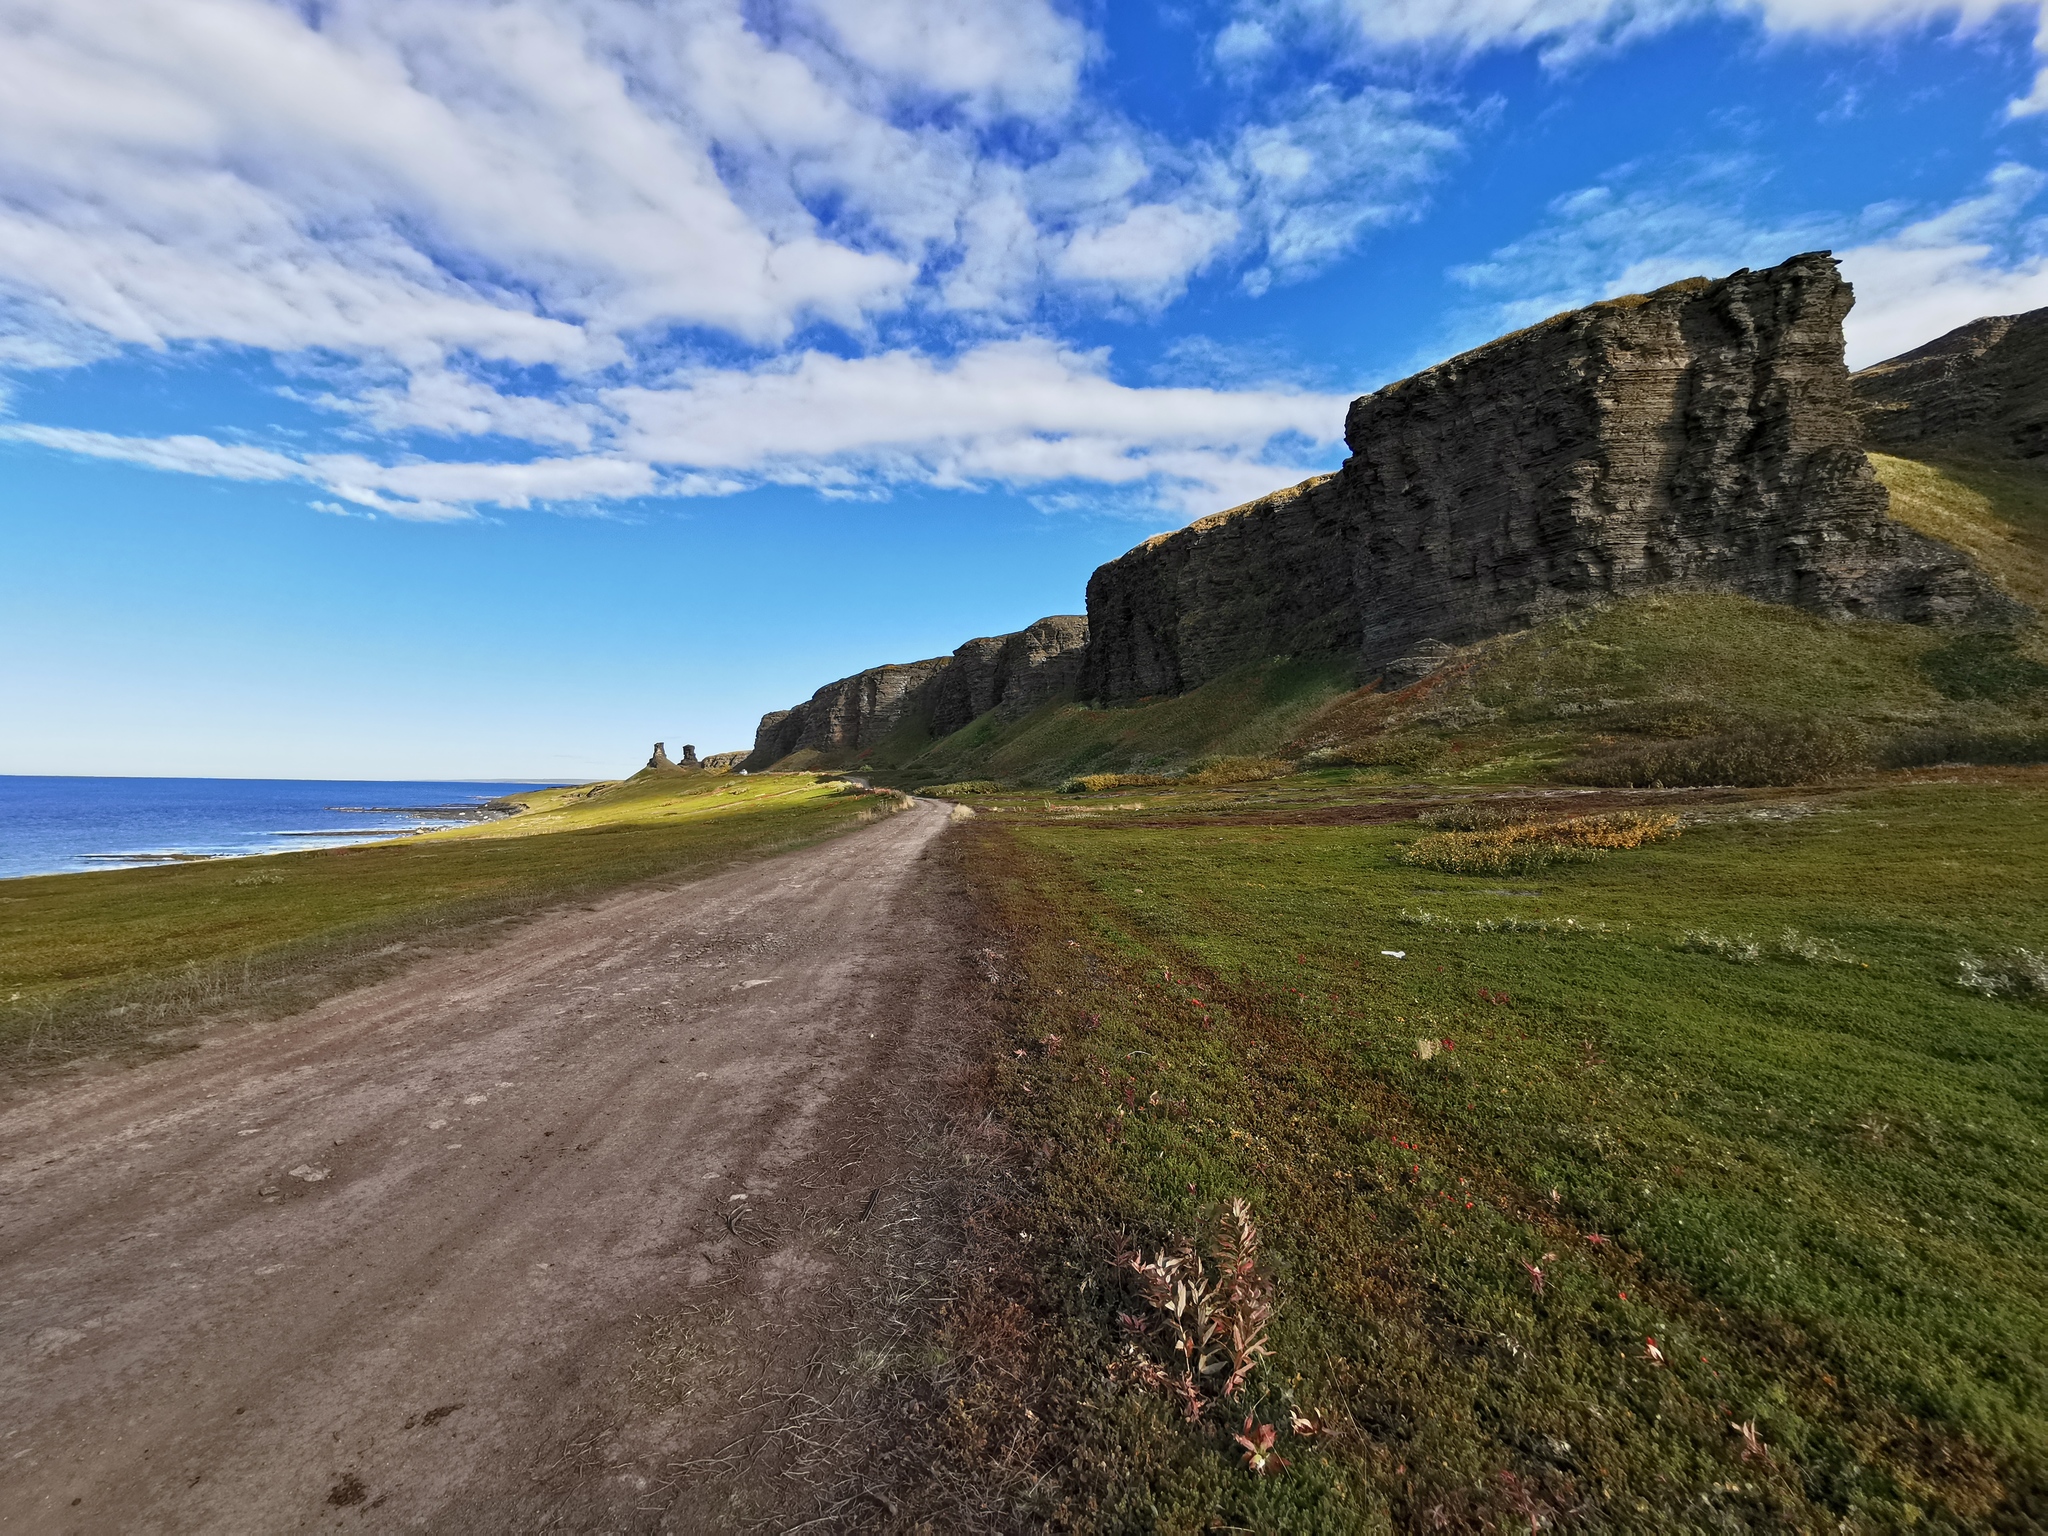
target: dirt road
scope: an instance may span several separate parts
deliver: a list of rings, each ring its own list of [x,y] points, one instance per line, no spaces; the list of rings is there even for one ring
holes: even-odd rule
[[[834,841],[683,886],[644,889],[535,920],[490,949],[427,960],[402,976],[274,1025],[218,1030],[186,1054],[19,1097],[0,1111],[0,1522],[5,1531],[689,1530],[784,1524],[809,1496],[796,1468],[816,1434],[774,1440],[829,1352],[846,1347],[859,1264],[918,1217],[897,1195],[909,1115],[937,1091],[960,1026],[955,906],[930,851],[948,811],[925,804]]]

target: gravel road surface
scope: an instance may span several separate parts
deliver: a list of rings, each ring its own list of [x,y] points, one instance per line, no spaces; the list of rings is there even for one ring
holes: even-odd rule
[[[878,1241],[919,1217],[897,1194],[909,1114],[940,1092],[961,1027],[959,905],[932,850],[948,808],[925,803],[841,838],[685,885],[649,887],[532,920],[489,948],[425,959],[403,975],[276,1024],[213,1029],[185,1054],[18,1093],[0,1111],[0,1530],[102,1532],[685,1530],[784,1526],[814,1507],[801,1473],[819,1438],[786,1429],[827,1354],[847,1346],[849,1302]]]

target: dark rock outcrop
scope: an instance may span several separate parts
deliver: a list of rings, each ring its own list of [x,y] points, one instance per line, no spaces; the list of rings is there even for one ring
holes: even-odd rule
[[[1874,447],[1908,457],[2036,460],[2048,465],[2048,308],[2022,314],[1980,318],[1923,346],[1855,373],[1851,383],[1862,412],[1866,440]]]
[[[682,749],[682,756],[679,762],[669,760],[665,750],[665,743],[657,742],[643,771],[658,770],[664,771],[697,770],[702,766],[697,759],[693,745],[685,745]]]
[[[1522,627],[1569,608],[1660,587],[1734,592],[1834,617],[1959,623],[2010,620],[2015,609],[1960,552],[1894,523],[1862,448],[1862,424],[1844,361],[1841,326],[1853,300],[1830,255],[1817,253],[1715,281],[1695,279],[1555,317],[1354,401],[1345,426],[1351,456],[1341,469],[1153,539],[1096,571],[1087,588],[1090,632],[1079,695],[1105,701],[1183,692],[1244,663],[1284,653],[1352,657],[1367,675],[1421,665],[1433,650]]]
[[[920,739],[936,740],[995,710],[1007,716],[1021,715],[1074,686],[1087,640],[1087,621],[1077,615],[1045,618],[1015,634],[970,640],[948,657],[873,668],[826,685],[803,704],[762,716],[753,750],[742,766],[757,772],[799,751],[813,751],[827,758],[859,757],[902,728],[912,728]]]
[[[933,738],[947,736],[993,710],[1010,719],[1023,715],[1076,684],[1088,633],[1087,620],[1079,616],[1056,616],[1043,619],[1015,634],[974,639],[956,649],[947,666],[931,681],[924,702]]]

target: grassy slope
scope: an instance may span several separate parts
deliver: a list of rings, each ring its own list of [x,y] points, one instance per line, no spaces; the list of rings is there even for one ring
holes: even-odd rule
[[[1058,701],[1014,722],[987,715],[904,761],[891,776],[906,785],[984,778],[1050,784],[1089,772],[1174,772],[1203,757],[1272,753],[1312,711],[1354,684],[1350,667],[1330,659],[1302,659],[1246,668],[1175,698],[1151,698],[1102,710]]]
[[[1922,462],[1873,453],[1872,463],[1891,493],[1893,515],[1918,530],[1963,548],[2016,596],[2036,607],[2048,611],[2048,476],[2025,461],[1964,460],[1951,463]]]
[[[227,1009],[289,1009],[416,957],[421,942],[445,943],[551,903],[644,879],[689,875],[842,830],[861,814],[861,801],[804,776],[642,775],[618,785],[513,796],[530,808],[525,815],[378,845],[171,866],[9,880],[0,889],[0,1066],[18,1067],[135,1043],[155,1030]]]
[[[1053,1319],[1036,1364],[1038,1513],[1098,1528],[1503,1528],[1536,1512],[1655,1529],[1972,1527],[2048,1517],[2048,1163],[2042,1156],[2048,1017],[2038,1001],[1980,997],[1955,985],[1961,956],[2048,950],[2048,775],[2027,769],[1961,783],[1891,781],[1803,801],[1816,813],[1696,826],[1677,841],[1513,885],[1412,870],[1388,858],[1413,825],[1292,826],[1242,812],[1359,792],[1273,785],[1236,813],[1171,816],[1178,798],[1150,792],[1143,815],[1057,818],[1013,799],[975,822],[973,857],[1024,977],[1013,1027],[1027,1058],[1003,1075],[1002,1113],[1040,1157],[1015,1225],[1032,1239],[985,1255]],[[1182,1426],[1162,1402],[1106,1379],[1116,1331],[1103,1234],[1116,1227],[1151,1242],[1192,1230],[1231,1195],[1249,1197],[1265,1226],[1283,1301],[1260,1416],[1291,1400],[1331,1416],[1330,1435],[1282,1444],[1294,1468],[1265,1482],[1245,1474],[1223,1434]],[[1757,936],[1764,957],[1747,964],[1678,945],[1684,931]],[[1001,1383],[961,1402],[965,1437],[1012,1396]],[[1771,1459],[1744,1462],[1731,1423],[1755,1419]],[[1474,931],[1474,922],[1567,920],[1589,931]],[[990,1307],[969,1307],[955,1344],[971,1359]],[[1455,1040],[1456,1050],[1418,1060],[1422,1037]],[[1547,1271],[1539,1297],[1523,1264]]]
[[[1189,694],[1108,708],[1088,708],[1068,702],[1050,704],[1016,722],[989,715],[924,750],[893,776],[904,783],[917,784],[988,778],[1052,785],[1077,774],[1106,771],[1174,771],[1206,755],[1262,754],[1282,745],[1308,713],[1353,686],[1349,667],[1340,662],[1316,658],[1246,667]]]
[[[1586,749],[1626,738],[1687,736],[1761,720],[1797,717],[1853,722],[1878,739],[1937,726],[1980,731],[2039,727],[2047,701],[2037,696],[1962,700],[1944,695],[1928,665],[1953,639],[1941,632],[1908,624],[1831,624],[1791,609],[1724,595],[1674,594],[1615,603],[1470,647],[1438,675],[1397,693],[1352,688],[1344,667],[1331,661],[1298,660],[1257,665],[1183,696],[1109,708],[1053,704],[1016,723],[985,717],[883,777],[908,785],[985,780],[1051,787],[1082,772],[1180,770],[1210,757],[1275,753],[1288,756],[1391,737],[1423,747],[1379,776],[1411,777],[1420,763],[1460,781],[1522,781],[1543,776]]]

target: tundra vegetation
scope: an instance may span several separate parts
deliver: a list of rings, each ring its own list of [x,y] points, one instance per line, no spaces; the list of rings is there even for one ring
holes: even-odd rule
[[[1008,1031],[982,1089],[1014,1147],[1013,1172],[982,1213],[944,1333],[933,1456],[964,1464],[1025,1518],[1078,1529],[2027,1529],[2048,1510],[2048,1165],[2040,1088],[2048,1063],[2048,769],[1865,771],[1824,787],[1640,791],[1504,788],[1477,763],[1422,783],[1327,771],[1233,787],[1147,786],[1142,806],[983,791],[956,845],[984,896],[987,955]],[[1562,849],[1514,872],[1440,849],[1462,850]]]

